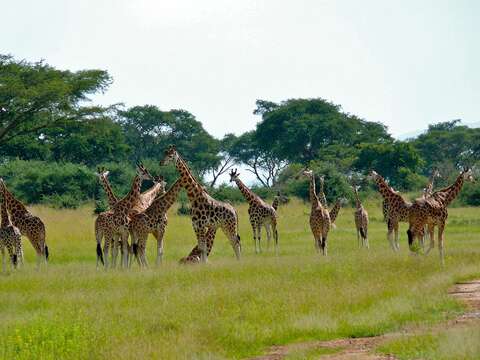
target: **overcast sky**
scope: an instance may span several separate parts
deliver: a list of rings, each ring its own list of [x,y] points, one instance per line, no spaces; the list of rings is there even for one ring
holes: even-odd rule
[[[67,69],[99,68],[108,70],[115,82],[107,93],[95,100],[105,104],[123,102],[128,106],[148,104],[158,105],[161,109],[182,108],[192,112],[208,131],[217,136],[230,132],[238,134],[251,129],[259,119],[252,114],[257,98],[276,101],[300,97],[321,97],[342,105],[344,110],[371,121],[380,121],[388,126],[392,134],[397,135],[425,128],[430,123],[460,118],[467,122],[480,122],[480,1],[470,0],[323,1],[318,0],[54,0],[3,0],[1,4],[0,51],[33,61],[43,58],[56,67]]]

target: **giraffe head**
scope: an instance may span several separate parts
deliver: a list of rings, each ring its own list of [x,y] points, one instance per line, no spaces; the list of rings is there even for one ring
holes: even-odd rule
[[[313,171],[307,168],[305,168],[302,172],[301,174],[304,176],[308,177],[311,181],[314,177],[314,175]]]
[[[103,167],[97,167],[97,172],[94,174],[100,178],[106,178],[109,174],[110,172]]]
[[[164,154],[164,158],[160,163],[161,166],[166,165],[172,162],[177,163],[175,162],[179,159],[179,155],[176,149],[175,145],[171,145],[165,150]]]
[[[465,167],[462,172],[462,176],[465,182],[466,181],[471,182],[475,182],[472,169],[468,167]]]
[[[233,182],[238,179],[238,178],[240,174],[237,170],[238,169],[232,169],[229,174],[230,176],[230,182]]]
[[[324,184],[325,179],[325,175],[321,175],[317,178],[319,178],[320,185],[323,186]]]
[[[432,170],[432,178],[440,178],[441,176],[439,169],[436,167],[435,166]]]
[[[155,184],[160,184],[161,188],[161,189],[165,190],[166,184],[167,184],[163,176],[159,175],[158,176],[154,176],[153,179],[152,179]]]
[[[367,179],[373,180],[375,181],[381,178],[381,177],[376,171],[372,170],[371,170],[367,177]]]

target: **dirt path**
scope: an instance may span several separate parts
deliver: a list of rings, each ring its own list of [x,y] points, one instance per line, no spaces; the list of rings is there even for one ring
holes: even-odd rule
[[[340,339],[328,341],[316,341],[272,347],[266,355],[254,358],[251,360],[280,360],[285,358],[288,354],[295,353],[299,351],[312,351],[316,349],[333,349],[338,351],[330,355],[319,356],[319,358],[327,360],[347,360],[351,359],[366,360],[392,360],[397,359],[392,355],[382,355],[373,353],[374,349],[380,344],[385,341],[407,333],[393,333],[374,337],[358,338]],[[458,283],[448,293],[452,296],[466,303],[468,308],[468,311],[455,319],[439,326],[453,326],[473,321],[480,321],[480,280],[469,281],[471,282]]]

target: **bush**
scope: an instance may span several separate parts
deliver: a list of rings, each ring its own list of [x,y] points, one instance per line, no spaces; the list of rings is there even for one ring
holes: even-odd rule
[[[460,194],[459,198],[459,202],[464,205],[476,206],[480,206],[480,182],[479,184],[478,182],[474,184],[470,183],[465,184]]]

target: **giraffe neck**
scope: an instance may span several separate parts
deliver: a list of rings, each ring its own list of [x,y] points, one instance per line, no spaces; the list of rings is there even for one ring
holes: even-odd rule
[[[168,190],[164,195],[157,197],[150,206],[147,211],[152,214],[162,215],[166,213],[176,200],[179,192],[183,186],[182,178],[178,178],[175,182]]]
[[[395,197],[400,196],[394,192],[381,176],[377,176],[375,179],[375,182],[382,197],[388,201],[391,197]]]
[[[312,209],[317,208],[319,204],[319,200],[316,193],[315,186],[315,178],[313,175],[310,180],[309,194],[312,207]]]
[[[179,172],[183,187],[186,189],[189,200],[193,201],[199,197],[205,198],[204,190],[201,185],[200,185],[192,174],[188,166],[182,158],[177,153],[177,158],[175,164],[177,171]]]
[[[321,203],[324,207],[327,207],[327,203],[326,198],[324,191],[324,180],[320,181],[320,190],[318,196]]]
[[[127,215],[134,205],[139,201],[141,184],[143,179],[138,175],[136,175],[132,183],[131,189],[129,193],[122,199],[116,203],[113,209],[117,214]]]
[[[445,206],[447,206],[457,197],[461,190],[463,186],[464,182],[463,173],[459,175],[454,183],[444,191],[445,199],[443,202]]]
[[[7,227],[11,225],[10,219],[8,214],[6,205],[6,201],[3,200],[1,204],[1,227],[3,228]]]
[[[339,198],[334,205],[330,212],[330,215],[331,223],[334,223],[341,207],[341,201]]]
[[[256,195],[238,178],[235,178],[235,182],[240,190],[244,197],[251,206],[252,203],[256,203],[257,199]]]
[[[353,192],[355,193],[356,204],[356,208],[358,209],[362,207],[362,205],[358,195],[358,192],[357,191]]]
[[[103,187],[108,199],[109,207],[112,209],[119,200],[117,196],[114,193],[108,180],[106,176],[102,175],[101,175],[100,179]]]
[[[28,211],[24,204],[15,198],[9,191],[3,181],[1,183],[3,195],[4,202],[6,203],[6,207],[13,218],[23,217]]]

